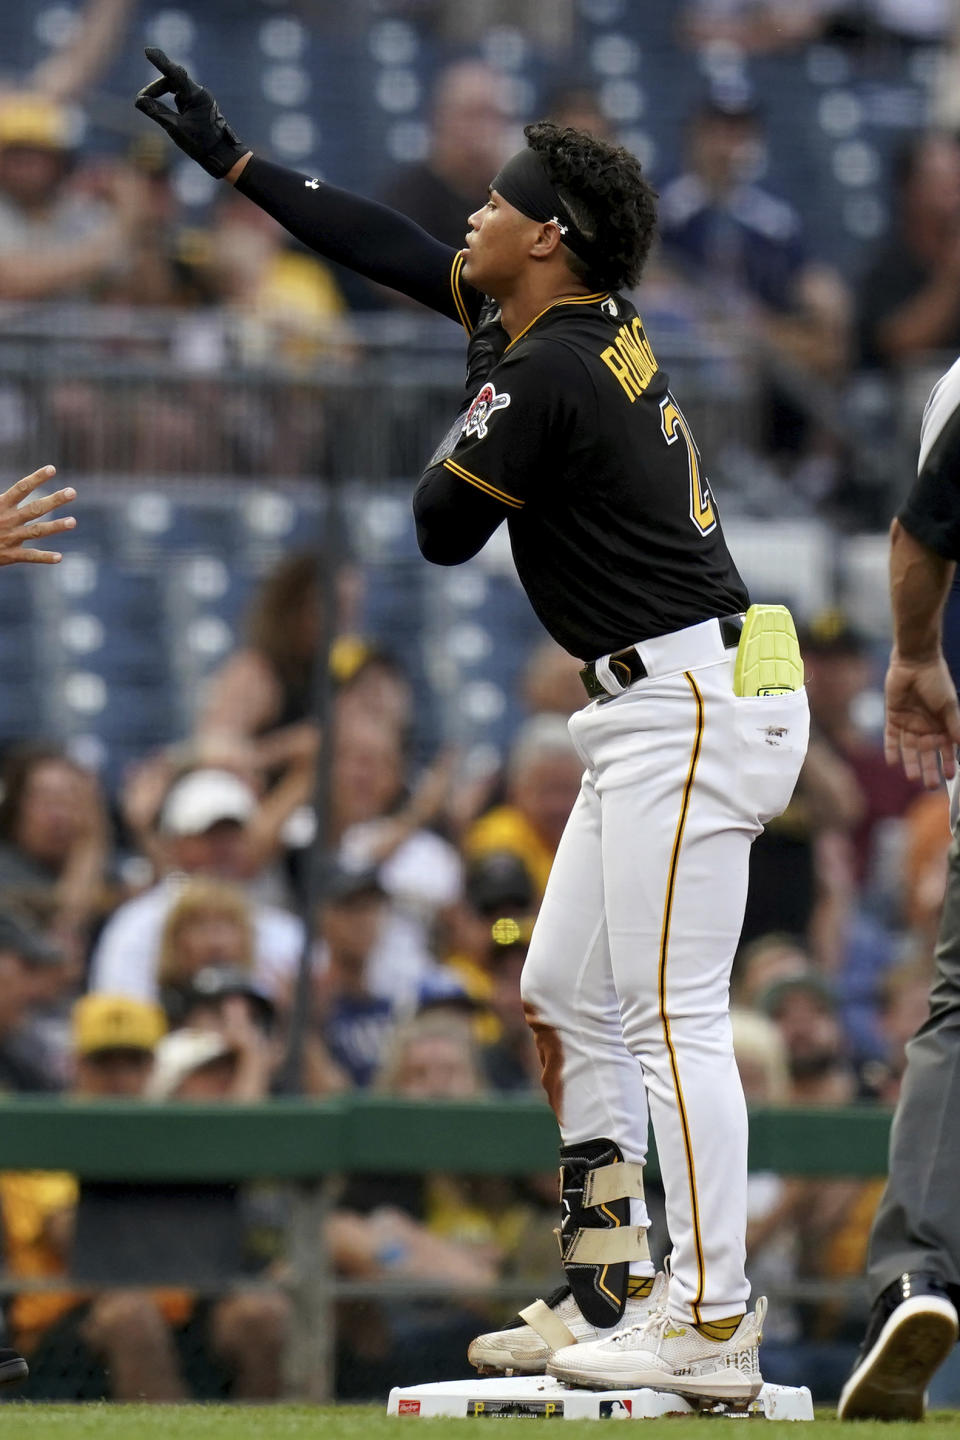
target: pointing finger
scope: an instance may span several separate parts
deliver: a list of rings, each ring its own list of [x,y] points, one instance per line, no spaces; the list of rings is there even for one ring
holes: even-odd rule
[[[163,75],[172,81],[177,81],[186,73],[183,67],[172,62],[163,50],[158,47],[149,46],[143,51],[146,57]]]

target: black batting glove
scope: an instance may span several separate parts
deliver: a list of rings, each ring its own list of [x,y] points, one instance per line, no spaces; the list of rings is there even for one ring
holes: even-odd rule
[[[495,366],[499,363],[509,343],[509,338],[500,321],[500,305],[489,297],[482,306],[477,323],[470,336],[467,352],[467,369],[464,394],[464,399],[467,403],[473,400]]]
[[[214,97],[190,77],[185,68],[170,61],[163,51],[153,46],[145,49],[146,58],[161,72],[161,77],[148,84],[138,93],[135,103],[137,108],[161,126],[170,136],[174,143],[215,178],[223,179],[248,150],[225,120]],[[159,97],[172,94],[177,111],[159,102]]]

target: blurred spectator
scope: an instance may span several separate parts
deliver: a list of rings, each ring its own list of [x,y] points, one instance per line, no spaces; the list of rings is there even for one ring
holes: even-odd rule
[[[463,898],[445,914],[446,963],[472,1003],[472,1027],[488,1084],[494,1091],[540,1088],[540,1067],[532,1034],[524,1016],[520,997],[519,978],[532,930],[533,885],[524,862],[509,852],[489,852],[467,865]]]
[[[827,1244],[831,1226],[852,1210],[869,1187],[778,1176],[772,1173],[755,1171],[748,1178],[747,1272],[754,1293],[768,1293],[772,1301],[764,1333],[764,1374],[771,1384],[810,1385],[818,1401],[835,1398],[845,1377],[850,1351],[843,1345],[813,1343],[805,1334],[804,1317],[790,1292],[809,1274],[809,1250]],[[734,1006],[731,1010],[735,1052],[747,1102],[751,1107],[788,1104],[791,1086],[785,1044],[776,1026],[766,1016]],[[821,1268],[815,1255],[814,1267],[818,1273]]]
[[[366,1279],[411,1277],[436,1283],[444,1298],[417,1303],[343,1307],[338,1392],[341,1398],[374,1394],[393,1383],[401,1371],[420,1380],[433,1372],[468,1377],[465,1350],[476,1329],[484,1290],[500,1276],[535,1273],[540,1277],[551,1258],[536,1241],[537,1202],[523,1186],[498,1177],[429,1175],[355,1177],[348,1185],[328,1226],[327,1237],[335,1267],[343,1275]],[[482,1071],[467,1019],[427,1011],[396,1031],[375,1089],[421,1102],[474,1098],[483,1092]]]
[[[848,356],[849,301],[839,273],[808,255],[799,214],[785,201],[760,187],[754,179],[765,141],[759,106],[746,82],[734,81],[712,86],[691,116],[687,133],[687,171],[662,188],[659,210],[663,257],[699,287],[706,307],[761,344],[772,373],[766,444],[773,453],[790,457],[813,452],[816,440],[787,387],[798,388],[793,371],[835,380],[843,373]]]
[[[811,730],[816,739],[826,743],[846,768],[856,788],[861,813],[850,833],[853,849],[855,883],[860,887],[869,876],[875,859],[875,840],[886,822],[900,820],[919,787],[904,776],[900,768],[887,765],[879,735],[866,732],[857,704],[871,687],[874,669],[867,641],[840,611],[829,610],[819,613],[800,633],[811,714]]]
[[[30,88],[60,103],[87,96],[89,87],[96,82],[122,41],[134,0],[87,0],[86,4],[72,14],[75,24],[68,43],[54,49],[35,68],[26,81]]]
[[[305,370],[334,342],[345,339],[344,331],[335,325],[345,317],[347,306],[330,269],[316,256],[290,244],[288,236],[281,226],[264,212],[227,187],[217,206],[215,224],[209,236],[210,252],[217,257],[212,275],[221,302],[241,320],[240,351],[246,360],[254,363],[270,356],[295,370]]]
[[[62,985],[65,972],[69,974],[62,952],[11,912],[0,910],[0,1089],[19,1092],[42,1092],[59,1090],[65,1082],[65,1057],[52,1048],[47,1034],[39,1028],[33,1012],[38,1001],[49,998],[51,977],[57,989]]]
[[[97,297],[105,302],[149,307],[186,306],[212,303],[217,296],[209,269],[213,253],[209,237],[201,230],[183,225],[181,204],[172,181],[173,163],[170,147],[162,137],[144,133],[131,146],[122,167],[115,173],[134,195],[137,224],[132,228],[123,270],[105,280]]]
[[[821,25],[822,0],[687,0],[681,15],[680,36],[692,47],[703,49],[718,45],[728,45],[747,53],[767,53],[794,47],[816,37]]]
[[[83,195],[70,185],[71,154],[68,115],[43,95],[9,94],[0,100],[0,300],[26,301],[82,296],[103,280],[122,271],[139,224],[140,186],[129,184],[130,177],[119,171],[112,187],[111,206]]]
[[[491,928],[497,919],[507,917],[519,920],[532,913],[534,902],[533,882],[524,861],[514,853],[490,851],[469,862],[465,871],[463,896],[446,912],[444,926],[445,962],[454,972],[470,996],[481,1001],[489,1000],[491,992],[491,978],[487,967],[490,956]]]
[[[808,1183],[784,1178],[773,1173],[752,1171],[748,1176],[747,1269],[752,1291],[774,1296],[797,1282],[799,1253],[798,1213]],[[786,1047],[776,1026],[769,1018],[735,1004],[730,1010],[735,1055],[748,1107],[786,1105],[791,1097]],[[800,1340],[800,1319],[795,1306],[781,1302],[771,1304],[769,1325],[765,1325],[765,1365],[769,1356],[773,1363],[770,1372],[773,1383],[808,1383],[780,1378],[786,1364],[793,1375],[797,1369],[788,1352]]]
[[[247,616],[245,645],[233,653],[209,681],[196,726],[198,738],[229,736],[257,742],[257,759],[266,771],[286,763],[312,742],[316,727],[311,717],[313,664],[321,632],[320,597],[318,591],[318,558],[312,551],[288,555],[265,576]]]
[[[381,0],[381,10],[413,19],[420,25],[428,26],[441,39],[457,45],[479,44],[487,40],[491,32],[503,27],[518,30],[537,53],[567,52],[572,41],[574,16],[572,0],[551,0],[548,6],[537,0],[476,0],[468,6],[450,3],[446,0]]]
[[[542,1068],[533,1033],[526,1020],[520,993],[520,978],[532,934],[533,920],[501,916],[492,925],[487,966],[490,982],[488,1006],[499,1027],[499,1037],[481,1048],[481,1058],[487,1082],[492,1090],[500,1092],[531,1092],[540,1095],[542,1083]]]
[[[468,217],[483,201],[492,178],[509,152],[503,78],[479,60],[465,60],[449,66],[440,73],[431,103],[429,152],[424,161],[401,167],[386,186],[380,198],[389,206],[409,216],[434,237],[458,249],[463,247]]]
[[[859,289],[857,307],[861,363],[870,366],[896,366],[940,348],[955,353],[960,347],[960,141],[950,132],[931,131],[912,136],[898,155],[893,172],[893,223],[888,237],[879,243],[867,262]]]
[[[937,46],[948,37],[955,10],[951,0],[819,0],[824,13],[824,37],[834,41],[841,41],[868,48],[891,43],[909,52],[914,46]]]
[[[253,1103],[264,1100],[268,1096],[272,1057],[268,1041],[261,1027],[253,1021],[246,1007],[241,1004],[227,1009],[220,1029],[179,1029],[171,1032],[158,1043],[153,1070],[145,1091],[146,1097],[155,1100],[177,1099],[204,1102],[228,1101],[238,1103]]]
[[[185,996],[200,972],[211,967],[229,967],[235,972],[249,974],[252,980],[255,963],[255,940],[252,907],[241,886],[213,879],[198,878],[185,883],[164,919],[156,977],[161,1001],[170,1016],[181,1010]]]
[[[369,976],[371,957],[381,937],[387,914],[387,896],[374,870],[352,872],[336,865],[326,875],[320,918],[321,949],[313,989],[313,1017],[319,1034],[332,1060],[345,1072],[355,1086],[367,1086],[380,1065],[389,1038],[398,1020],[392,1000],[371,992]]]
[[[89,1295],[45,1290],[16,1297],[10,1319],[20,1345],[30,1357],[29,1398],[182,1400],[191,1392],[198,1370],[238,1399],[275,1398],[280,1391],[280,1365],[288,1318],[287,1301],[273,1289],[230,1295],[209,1304],[182,1290],[124,1290]],[[137,1098],[149,1093],[208,1099],[253,1099],[241,1046],[220,1036],[182,1032],[161,1041],[164,1019],[158,1007],[122,996],[85,996],[75,1007],[73,1025],[75,1064],[74,1094],[84,1099]],[[51,1278],[68,1275],[79,1192],[75,1179],[67,1174],[0,1174],[0,1200],[7,1237],[9,1269],[16,1275]]]
[[[588,700],[580,676],[581,662],[550,639],[546,639],[533,649],[524,668],[521,684],[522,697],[527,708],[533,714],[550,713],[568,716],[585,705]]]
[[[579,791],[583,766],[572,744],[564,717],[545,713],[531,718],[520,728],[510,752],[506,780],[506,803],[487,812],[474,822],[464,838],[464,852],[470,860],[493,851],[515,854],[526,866],[540,902],[560,837]]]
[[[896,1104],[906,1064],[905,1046],[928,1017],[930,1009],[930,989],[933,973],[930,957],[926,953],[906,960],[886,971],[879,988],[879,1023],[885,1046],[883,1061],[873,1063],[865,1068],[864,1077],[872,1095],[882,1103],[892,1106]]]
[[[269,994],[247,970],[219,964],[203,968],[170,1000],[174,1001],[166,1007],[171,1028],[183,1027],[187,1029],[228,1033],[232,1015],[239,1013],[245,1022],[255,1025],[269,1038],[273,1033],[277,1015],[277,1006]]]
[[[387,651],[361,637],[341,636],[337,641],[331,656],[331,669],[338,686],[337,701],[337,723],[348,728],[356,716],[372,715],[389,723],[404,740],[410,735],[414,716],[414,697],[410,679],[398,661]]]
[[[0,903],[30,906],[38,911],[79,963],[83,957],[87,927],[114,903],[115,895],[108,887],[111,840],[103,797],[96,777],[71,760],[54,745],[25,743],[8,751],[3,768],[0,807]]]
[[[736,958],[732,988],[737,1007],[753,1010],[761,996],[777,983],[807,973],[811,967],[810,956],[794,936],[784,933],[768,933],[739,948]]]
[[[150,1000],[158,996],[158,967],[165,921],[182,893],[185,877],[201,877],[236,883],[249,878],[249,853],[246,843],[246,828],[256,819],[257,798],[251,786],[227,770],[199,769],[182,776],[170,789],[160,815],[159,828],[167,873],[153,888],[121,905],[106,923],[92,957],[90,988]],[[292,914],[267,904],[252,902],[255,972],[271,991],[294,972],[302,946],[302,925]]]
[[[825,980],[813,970],[777,981],[758,997],[759,1010],[774,1021],[784,1043],[790,1078],[790,1100],[796,1103],[838,1105],[852,1102],[857,1096],[856,1077],[849,1062],[835,993]]]
[[[585,131],[597,138],[605,139],[615,143],[616,136],[610,121],[600,103],[596,89],[572,79],[569,83],[555,85],[546,95],[540,109],[540,118],[550,121],[562,128],[567,127]]]
[[[821,38],[838,42],[869,44],[888,39],[907,44],[935,45],[946,37],[951,16],[949,0],[861,0],[688,0],[682,20],[681,32],[689,44],[701,49],[725,44],[746,52],[771,53]]]
[[[356,870],[374,866],[390,903],[380,939],[370,961],[369,981],[372,992],[404,1005],[415,1004],[425,985],[442,983],[432,951],[433,930],[446,908],[460,896],[462,863],[454,847],[430,827],[442,814],[453,781],[453,756],[441,755],[410,793],[405,787],[403,739],[390,719],[358,713],[335,730],[332,784],[331,833],[346,868]]]

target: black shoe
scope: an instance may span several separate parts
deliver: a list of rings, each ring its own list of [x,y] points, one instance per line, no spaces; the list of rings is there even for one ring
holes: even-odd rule
[[[29,1373],[27,1362],[16,1350],[9,1348],[0,1348],[0,1385],[5,1385],[17,1382],[26,1378]]]
[[[929,1273],[904,1273],[881,1293],[872,1308],[864,1341],[853,1371],[841,1393],[838,1409],[838,1419],[922,1420],[929,1381],[950,1352],[960,1333],[957,1310],[949,1297],[947,1286]]]

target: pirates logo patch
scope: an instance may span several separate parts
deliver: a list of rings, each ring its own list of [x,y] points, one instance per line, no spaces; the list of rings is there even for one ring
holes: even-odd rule
[[[494,412],[510,405],[511,398],[508,392],[498,393],[492,384],[485,383],[472,403],[466,415],[463,425],[463,435],[485,438],[488,432],[488,422]]]

